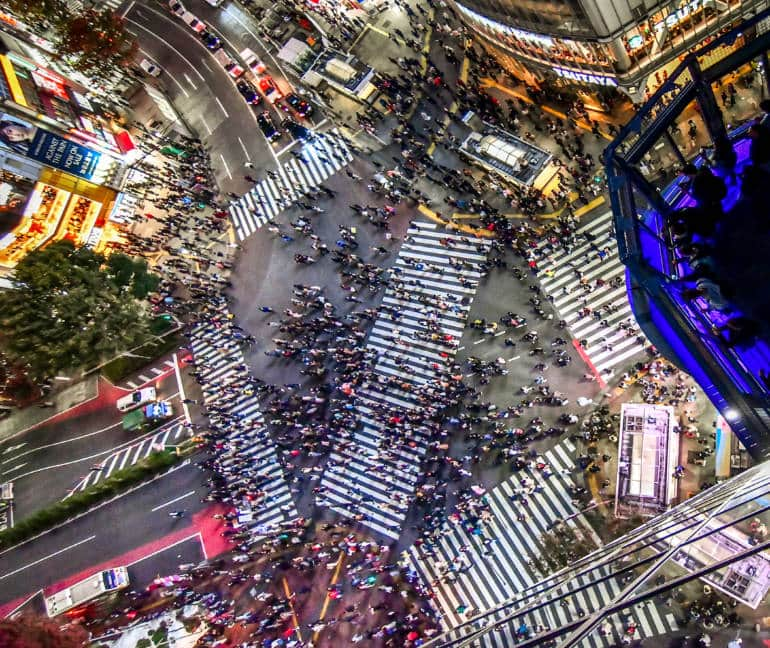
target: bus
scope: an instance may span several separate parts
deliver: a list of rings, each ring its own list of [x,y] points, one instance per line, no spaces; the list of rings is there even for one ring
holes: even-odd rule
[[[94,599],[104,594],[121,590],[130,585],[126,566],[119,566],[96,573],[50,596],[45,596],[45,603],[46,611],[49,617],[55,617]]]

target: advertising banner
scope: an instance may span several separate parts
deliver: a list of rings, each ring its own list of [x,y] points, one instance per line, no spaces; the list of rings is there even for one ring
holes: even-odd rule
[[[93,177],[101,157],[100,153],[53,133],[7,114],[0,114],[0,145],[50,166],[89,180]]]

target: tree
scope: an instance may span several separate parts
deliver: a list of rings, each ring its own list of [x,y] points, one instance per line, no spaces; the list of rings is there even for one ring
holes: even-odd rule
[[[58,26],[65,22],[70,15],[66,3],[62,0],[7,0],[6,6],[10,12],[28,21],[31,18],[44,21],[46,23]]]
[[[14,277],[18,289],[0,293],[0,348],[13,361],[22,363],[34,377],[41,378],[84,366],[92,366],[109,356],[142,343],[148,336],[148,318],[127,288],[119,285],[111,275],[104,257],[85,247],[76,248],[70,241],[58,241],[44,248],[31,252],[17,265]]]
[[[88,632],[80,626],[70,625],[61,630],[60,624],[51,619],[34,616],[23,616],[17,619],[0,621],[0,645],[4,648],[80,648],[88,644]]]
[[[135,259],[121,253],[114,253],[107,259],[107,266],[116,284],[121,287],[129,288],[133,296],[138,299],[144,299],[150,293],[156,290],[160,282],[160,277],[148,271],[148,265],[145,259]]]
[[[125,29],[125,20],[111,10],[86,9],[60,25],[59,30],[60,41],[57,48],[61,54],[74,56],[72,64],[74,68],[84,72],[96,72],[105,71],[117,65],[122,65],[131,60],[137,49],[137,43]]]

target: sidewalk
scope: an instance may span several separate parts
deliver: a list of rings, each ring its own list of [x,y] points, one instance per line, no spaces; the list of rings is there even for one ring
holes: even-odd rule
[[[49,420],[62,413],[72,408],[85,403],[98,397],[99,393],[99,375],[90,375],[74,384],[68,386],[55,394],[48,395],[43,399],[54,402],[54,407],[42,408],[35,404],[13,411],[10,416],[0,421],[0,443],[15,436],[28,429]]]

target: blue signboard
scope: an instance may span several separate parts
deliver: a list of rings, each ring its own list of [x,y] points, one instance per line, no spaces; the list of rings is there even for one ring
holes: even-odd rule
[[[87,179],[91,179],[96,171],[101,155],[100,153],[65,138],[33,125],[14,116],[3,113],[0,117],[0,144],[17,152],[50,166]]]
[[[91,179],[97,168],[101,154],[86,147],[44,130],[38,129],[29,148],[28,156],[50,166],[87,179]]]

